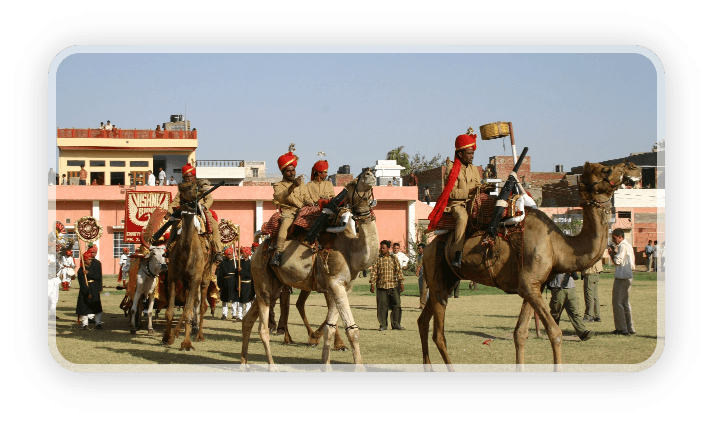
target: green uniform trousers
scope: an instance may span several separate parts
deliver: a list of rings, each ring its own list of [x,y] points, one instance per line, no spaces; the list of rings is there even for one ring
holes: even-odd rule
[[[388,314],[388,310],[392,310],[391,317],[391,329],[400,327],[401,316],[400,295],[398,287],[395,288],[385,289],[376,288],[377,312],[377,316],[380,326],[383,327],[388,328],[387,322]]]
[[[576,288],[565,289],[555,288],[550,288],[552,295],[550,302],[550,311],[552,316],[558,325],[563,311],[566,310],[567,314],[568,315],[577,335],[581,338],[583,334],[587,330],[582,320],[582,317],[579,310],[579,302],[576,291]]]
[[[600,273],[595,273],[589,274],[583,276],[584,285],[585,309],[584,318],[596,318],[600,317],[600,305],[598,297],[598,285],[600,277]]]

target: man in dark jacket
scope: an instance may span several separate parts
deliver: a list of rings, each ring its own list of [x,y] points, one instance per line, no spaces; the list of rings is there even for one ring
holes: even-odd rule
[[[101,318],[102,314],[102,308],[100,295],[102,290],[102,267],[100,262],[96,259],[92,258],[93,251],[88,251],[83,254],[84,269],[79,269],[77,273],[77,278],[80,288],[77,302],[76,311],[82,324],[82,330],[88,330],[88,315],[95,315],[96,325],[95,329],[99,330],[103,329]]]
[[[232,305],[232,315],[233,319],[237,319],[238,295],[238,278],[236,272],[236,267],[237,263],[234,259],[234,255],[233,248],[231,247],[223,251],[226,258],[216,267],[217,283],[220,290],[220,297],[223,306],[221,320],[226,320],[228,312],[228,304]]]
[[[579,302],[574,281],[579,279],[578,274],[575,272],[571,273],[562,273],[556,274],[548,284],[552,293],[552,297],[550,303],[550,311],[552,316],[558,325],[563,311],[566,310],[567,313],[578,337],[583,341],[588,340],[594,336],[594,331],[585,328],[579,308]]]
[[[251,306],[254,295],[252,284],[251,269],[251,262],[250,258],[251,250],[249,247],[245,246],[241,248],[241,256],[239,272],[241,279],[241,285],[239,301],[237,321],[241,321],[247,313]]]

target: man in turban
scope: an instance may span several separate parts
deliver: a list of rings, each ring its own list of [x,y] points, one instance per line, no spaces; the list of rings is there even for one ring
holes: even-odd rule
[[[215,254],[213,260],[214,262],[219,263],[224,259],[221,253],[223,249],[217,218],[212,210],[209,209],[213,202],[212,196],[209,194],[202,198],[199,202],[205,209],[205,216],[212,231],[211,244]],[[196,180],[196,169],[191,163],[188,163],[182,167],[183,183],[197,181],[198,187],[199,195],[212,187],[207,180],[203,179]],[[171,215],[176,209],[180,207],[181,199],[180,190],[170,204],[164,219],[169,219]],[[167,246],[165,256],[168,257],[169,253],[168,249],[175,238],[176,228],[176,222],[171,226],[171,232]]]
[[[331,199],[335,196],[335,192],[333,184],[327,179],[328,171],[328,162],[325,160],[321,160],[316,162],[312,168],[311,177],[311,181],[306,186],[311,198],[312,202],[317,203],[321,200],[323,201]]]
[[[228,306],[232,306],[232,316],[235,320],[238,314],[237,310],[239,301],[238,280],[236,273],[237,264],[233,256],[234,252],[232,246],[224,251],[226,258],[216,268],[217,283],[220,290],[220,299],[222,302],[222,313],[221,320],[227,320]]]
[[[293,222],[298,210],[305,204],[309,205],[313,204],[311,197],[303,181],[302,177],[296,177],[296,167],[298,158],[290,151],[278,158],[278,166],[283,176],[283,180],[274,185],[273,203],[279,206],[281,214],[280,226],[277,237],[276,246],[276,252],[270,263],[272,265],[281,266],[281,257],[284,250],[288,231]]]
[[[102,313],[101,297],[102,285],[102,268],[101,264],[97,259],[93,258],[92,252],[88,251],[84,253],[82,258],[84,265],[83,269],[80,268],[77,278],[79,285],[79,292],[76,309],[76,312],[82,324],[82,330],[88,330],[89,319],[93,316],[96,320],[96,329],[100,330],[103,328],[101,319]]]
[[[247,313],[251,306],[254,295],[252,286],[251,267],[251,261],[250,257],[251,251],[250,247],[245,246],[240,249],[241,257],[239,271],[241,278],[241,285],[239,301],[237,321],[241,321]]]
[[[445,187],[429,217],[429,229],[434,229],[444,212],[449,213],[455,218],[456,222],[454,245],[455,254],[450,266],[461,268],[462,254],[465,238],[465,232],[468,219],[467,203],[481,183],[480,175],[476,167],[472,164],[477,138],[470,127],[467,133],[457,137],[455,141],[455,161],[448,163],[447,171],[448,177]]]

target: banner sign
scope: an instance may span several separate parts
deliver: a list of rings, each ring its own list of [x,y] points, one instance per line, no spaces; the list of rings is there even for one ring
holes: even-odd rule
[[[140,238],[151,217],[152,212],[159,207],[167,210],[171,200],[171,193],[160,191],[127,191],[125,205],[124,236],[125,243],[140,243]]]

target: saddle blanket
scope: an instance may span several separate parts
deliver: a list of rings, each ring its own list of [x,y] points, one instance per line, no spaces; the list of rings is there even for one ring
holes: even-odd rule
[[[486,225],[490,223],[495,208],[495,204],[498,198],[492,195],[481,193],[478,199],[480,204],[476,203],[473,208],[470,218],[471,223],[476,224],[480,214],[482,214],[481,222]],[[452,214],[448,213],[444,213],[437,225],[435,229],[455,229],[456,225],[456,221]],[[516,198],[511,196],[508,200],[508,207],[504,208],[501,219],[519,215],[522,213],[515,208],[515,204]]]
[[[303,206],[298,212],[292,225],[292,228],[296,227],[310,228],[321,214],[321,208],[318,206]],[[263,235],[268,235],[272,238],[276,237],[280,226],[280,212],[278,211],[273,214],[269,220],[262,225],[261,231]]]

